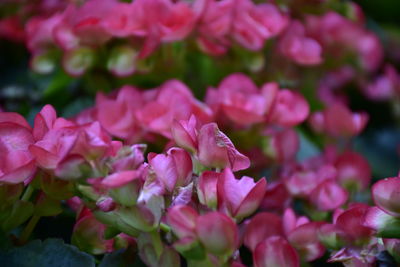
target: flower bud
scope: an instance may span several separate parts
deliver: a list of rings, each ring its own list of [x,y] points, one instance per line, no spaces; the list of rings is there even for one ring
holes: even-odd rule
[[[80,76],[84,74],[94,63],[95,57],[94,51],[92,49],[84,47],[79,48],[75,49],[65,52],[62,63],[64,69],[69,75],[74,76]]]
[[[254,267],[269,267],[273,266],[286,267],[300,267],[300,262],[299,257],[296,251],[283,237],[277,236],[272,236],[259,243],[255,249],[253,256]]]
[[[121,46],[117,47],[114,47],[111,52],[109,59],[108,57],[107,67],[109,71],[115,75],[120,77],[124,77],[132,75],[135,71],[136,67],[135,60],[136,60],[137,52],[132,47],[128,46]]]
[[[387,213],[393,216],[400,217],[400,190],[399,192],[400,184],[400,177],[390,177],[392,178],[387,178],[379,181],[375,183],[372,187],[372,195],[375,205]]]
[[[225,255],[230,254],[236,249],[238,242],[238,230],[236,225],[232,219],[221,213],[217,212],[211,212],[204,215],[198,217],[196,221],[196,230],[198,237],[208,252],[209,252],[215,255]]]

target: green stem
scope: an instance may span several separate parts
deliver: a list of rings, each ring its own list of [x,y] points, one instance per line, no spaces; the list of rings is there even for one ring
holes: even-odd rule
[[[26,189],[21,199],[21,200],[26,201],[28,201],[29,200],[31,196],[34,191],[34,189],[31,183]]]
[[[26,242],[29,238],[33,230],[38,222],[40,218],[40,216],[35,215],[33,216],[32,216],[30,220],[22,232],[19,239],[20,243],[22,244],[26,243]]]
[[[168,226],[168,225],[164,223],[160,223],[160,229],[164,231],[165,232],[170,232],[171,230],[170,226]]]
[[[162,254],[163,248],[162,242],[159,234],[157,230],[155,230],[149,233],[151,237],[152,243],[156,253],[158,259],[161,255]]]

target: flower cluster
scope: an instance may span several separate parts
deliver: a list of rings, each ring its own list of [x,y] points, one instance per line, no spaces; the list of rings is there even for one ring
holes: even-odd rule
[[[189,262],[213,266],[228,264],[242,266],[238,249],[243,245],[252,251],[254,266],[297,266],[302,262],[309,262],[324,256],[326,249],[333,250],[331,260],[372,265],[379,250],[373,229],[386,236],[397,225],[396,200],[386,196],[398,177],[378,182],[372,190],[377,207],[369,210],[367,205],[353,203],[358,195],[369,186],[371,175],[369,164],[361,155],[348,149],[342,151],[334,146],[328,147],[323,153],[304,161],[298,162],[295,157],[299,146],[299,135],[293,127],[302,123],[309,117],[309,105],[300,93],[281,88],[275,83],[267,83],[259,87],[244,74],[236,73],[225,78],[217,88],[209,87],[205,103],[196,100],[187,86],[177,80],[170,80],[156,88],[144,91],[131,86],[124,86],[111,95],[97,94],[96,105],[68,120],[57,116],[52,106],[46,105],[36,116],[32,127],[18,113],[0,112],[2,153],[1,178],[4,202],[1,213],[10,214],[19,209],[27,215],[23,219],[12,216],[2,224],[4,229],[11,229],[21,224],[32,215],[51,216],[60,213],[60,200],[65,201],[78,214],[72,240],[79,248],[94,254],[100,254],[136,244],[141,259],[150,266],[162,266],[171,260],[177,267],[180,253]],[[353,113],[345,106],[339,103],[310,116],[310,125],[319,133],[325,133],[338,140],[349,139],[364,129],[367,118],[363,113]],[[234,139],[245,141],[249,137],[246,133],[259,136],[263,143],[251,142],[240,153],[228,136],[221,131],[215,122],[232,134],[238,131],[245,134]],[[235,171],[256,172],[258,161],[251,162],[250,158],[257,158],[263,165],[276,168],[267,178],[236,177]],[[305,216],[298,216],[290,207],[294,202],[301,203]],[[160,153],[146,152],[146,145],[141,142],[159,145]],[[18,200],[25,186],[24,196]],[[332,214],[333,222],[328,222]]]
[[[400,99],[400,78],[395,62],[383,64],[384,49],[377,36],[366,28],[365,18],[359,7],[350,1],[338,3],[334,1],[168,0],[40,0],[33,3],[6,0],[0,6],[23,6],[18,13],[0,18],[0,37],[24,43],[31,54],[31,68],[55,81],[44,94],[61,93],[54,88],[72,81],[79,81],[71,91],[85,87],[88,81],[96,86],[95,100],[70,116],[61,116],[50,103],[25,117],[18,113],[5,111],[0,106],[0,231],[18,246],[27,243],[41,217],[52,217],[67,213],[75,216],[70,242],[82,251],[96,256],[126,253],[148,266],[261,267],[291,267],[312,265],[316,262],[341,263],[345,266],[374,266],[385,257],[400,264],[400,176],[376,181],[375,169],[354,143],[375,118],[364,106],[353,105],[348,87],[355,86],[366,99],[390,103],[396,113]],[[204,78],[205,74],[190,70],[192,66],[222,70],[213,83]],[[188,75],[163,75],[170,68]],[[94,77],[94,71],[103,76],[99,83]],[[102,90],[108,82],[114,91]],[[190,63],[173,69],[185,60]],[[247,68],[235,68],[245,62]],[[57,70],[59,61],[64,70]]]
[[[350,54],[354,54],[361,67],[368,71],[377,69],[382,59],[382,48],[376,36],[364,28],[364,19],[358,6],[352,3],[345,7],[351,9],[355,13],[356,21],[350,20],[332,11],[321,16],[309,15],[305,17],[298,17],[289,9],[298,7],[282,6],[272,3],[254,3],[250,0],[200,0],[192,1],[138,0],[128,3],[115,0],[89,0],[79,4],[74,1],[59,1],[52,4],[44,2],[37,6],[23,5],[21,13],[28,17],[24,32],[20,17],[14,16],[7,17],[1,20],[0,34],[14,40],[24,40],[32,54],[32,68],[38,72],[43,73],[53,72],[58,57],[65,71],[74,76],[80,76],[91,68],[101,65],[117,76],[128,76],[138,71],[143,72],[146,68],[143,60],[155,53],[162,44],[175,43],[182,41],[193,42],[201,51],[214,56],[223,55],[238,45],[249,51],[261,51],[268,40],[275,40],[274,50],[289,60],[301,65],[314,65],[321,64],[325,56],[346,57]],[[102,59],[106,59],[106,64],[101,64]],[[321,9],[326,8],[323,2]]]

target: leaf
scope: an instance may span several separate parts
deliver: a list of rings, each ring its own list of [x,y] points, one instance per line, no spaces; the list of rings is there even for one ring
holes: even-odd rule
[[[1,224],[2,227],[6,232],[11,230],[25,222],[33,213],[34,209],[34,207],[32,203],[27,201],[19,200],[15,202],[10,212]]]
[[[43,242],[39,240],[35,240],[22,247],[14,248],[8,251],[0,251],[0,261],[2,266],[6,267],[10,266],[29,267],[34,266],[47,267],[51,267],[55,266],[60,267],[88,267],[95,266],[95,261],[93,257],[88,254],[81,252],[75,247],[70,245],[64,244],[62,240],[56,239],[48,239]]]
[[[98,267],[144,267],[146,266],[140,259],[136,253],[136,255],[130,250],[120,249],[111,253],[105,254],[105,255],[102,260]]]

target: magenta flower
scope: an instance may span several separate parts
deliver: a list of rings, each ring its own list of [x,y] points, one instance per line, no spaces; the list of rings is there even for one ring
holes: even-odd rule
[[[264,212],[260,212],[255,215],[248,223],[245,228],[244,239],[244,243],[250,250],[254,252],[258,244],[264,240],[272,236],[284,236],[284,232],[282,226],[282,219],[277,215],[272,213]],[[264,224],[268,221],[268,225]]]
[[[28,149],[30,145],[34,143],[34,138],[32,134],[31,129],[25,120],[19,115],[12,113],[0,113],[0,182],[16,184],[29,180],[34,175],[36,168],[35,160]]]
[[[253,262],[256,267],[268,267],[272,266],[289,267],[293,267],[300,266],[300,262],[299,257],[295,249],[283,238],[279,236],[273,236],[266,239],[257,245],[253,254]]]
[[[315,40],[307,36],[304,26],[298,21],[293,21],[286,30],[281,39],[279,43],[279,47],[282,54],[299,64],[304,65],[316,65],[322,63],[322,48],[320,44]]]
[[[400,205],[399,201],[400,193],[400,177],[390,177],[392,178],[387,178],[379,181],[375,183],[372,187],[372,195],[375,205],[388,214],[396,217],[400,217]]]
[[[239,73],[235,73],[230,75],[223,80],[217,89],[210,88],[208,89],[206,102],[213,108],[216,113],[219,110],[232,121],[240,125],[248,125],[265,121],[266,115],[270,110],[274,102],[278,89],[278,87],[274,84],[265,84],[260,91],[250,78],[243,74]]]
[[[237,151],[230,139],[223,133],[219,130],[217,124],[213,123],[210,123],[205,125],[200,129],[198,139],[198,158],[200,162],[204,165],[209,167],[222,168],[226,167],[232,169],[232,171],[236,171],[245,169],[250,166],[250,162],[248,158]]]
[[[333,210],[340,207],[346,202],[348,198],[348,192],[344,189],[333,180],[326,180],[321,183],[311,192],[310,199],[311,202],[318,210],[325,211]]]
[[[149,163],[154,171],[157,177],[164,185],[168,192],[173,192],[176,187],[180,187],[185,186],[190,183],[192,178],[192,174],[193,166],[191,158],[188,152],[180,148],[172,148],[168,150],[166,155],[160,154],[150,153],[148,157]]]
[[[189,119],[188,121],[182,120],[179,121],[175,120],[173,121],[171,129],[172,136],[177,145],[187,150],[192,152],[196,152],[198,147],[198,142],[197,138],[198,134],[197,125],[197,121],[194,115],[192,115]]]
[[[144,105],[144,101],[142,98],[142,94],[136,88],[129,86],[123,86],[118,92],[115,98],[107,97],[100,93],[96,96],[96,110],[97,118],[103,127],[112,135],[126,140],[129,142],[135,142],[140,136],[140,130],[138,122],[135,118],[135,112]]]
[[[211,171],[204,171],[200,176],[198,180],[197,191],[198,196],[199,200],[200,203],[209,207],[209,208],[216,209],[218,204],[218,198],[217,187],[218,181],[223,178],[219,178],[225,174]]]
[[[292,127],[297,125],[301,123],[306,120],[309,114],[309,106],[307,102],[304,97],[300,94],[296,92],[287,89],[283,89],[278,92],[272,111],[268,119],[273,123],[286,127]]]
[[[235,223],[232,219],[225,215],[221,213],[217,212],[211,212],[204,215],[198,217],[196,221],[196,232],[199,239],[206,249],[206,250],[215,255],[228,255],[232,253],[236,248],[238,244],[238,231],[237,227]]]
[[[218,197],[218,205],[220,210],[226,210],[233,217],[237,219],[242,219],[252,214],[259,206],[263,198],[266,191],[266,186],[267,184],[265,178],[261,178],[256,184],[253,178],[245,176],[240,179],[236,179],[230,168],[226,168],[218,179],[217,187]]]

